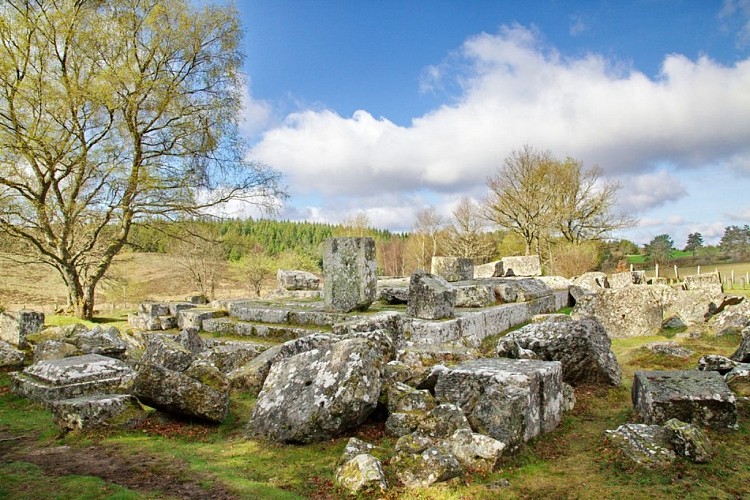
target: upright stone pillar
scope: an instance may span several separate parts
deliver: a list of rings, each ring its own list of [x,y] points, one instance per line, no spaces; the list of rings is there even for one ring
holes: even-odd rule
[[[0,339],[20,348],[26,347],[26,336],[38,332],[43,328],[45,319],[45,313],[25,310],[14,312],[4,312],[0,313]]]
[[[324,301],[326,309],[333,312],[348,312],[356,310],[366,310],[375,300],[377,288],[377,268],[375,243],[372,238],[341,237],[343,238],[330,238],[323,243]]]

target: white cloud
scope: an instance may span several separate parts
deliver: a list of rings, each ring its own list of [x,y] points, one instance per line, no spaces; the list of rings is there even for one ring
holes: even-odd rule
[[[331,110],[304,110],[288,115],[281,125],[266,131],[251,155],[286,173],[288,183],[301,193],[338,197],[413,193],[421,189],[455,195],[483,188],[486,179],[512,150],[528,144],[562,157],[570,155],[589,165],[598,163],[609,176],[628,179],[623,190],[622,208],[638,211],[680,199],[688,194],[676,176],[679,171],[713,164],[748,169],[750,152],[750,59],[725,67],[704,56],[694,61],[678,54],[665,56],[660,76],[654,80],[640,72],[594,54],[571,59],[542,44],[536,31],[516,25],[502,28],[498,34],[480,34],[467,39],[459,51],[441,64],[428,68],[422,90],[456,87],[462,90],[452,101],[402,126],[362,110],[344,118]],[[657,168],[668,163],[672,174]]]
[[[737,45],[744,48],[750,44],[750,0],[724,0],[723,6],[719,13],[719,18],[726,23],[734,22],[740,24],[737,35]]]
[[[577,36],[586,31],[587,27],[582,17],[578,16],[571,16],[569,26],[569,34],[572,36]]]
[[[272,107],[267,101],[253,99],[249,85],[245,85],[241,96],[242,100],[242,120],[240,124],[240,130],[245,137],[252,138],[271,124],[272,111]]]

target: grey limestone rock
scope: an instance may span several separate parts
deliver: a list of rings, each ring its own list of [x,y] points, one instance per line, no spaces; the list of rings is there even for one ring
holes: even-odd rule
[[[349,312],[357,310],[366,310],[375,300],[377,289],[377,264],[375,256],[375,244],[373,238],[330,238],[323,243],[324,295],[324,302],[326,310],[336,312]]]
[[[448,257],[434,256],[431,262],[431,274],[439,276],[448,282],[455,282],[473,279],[473,263],[471,259],[458,257]]]
[[[40,312],[25,310],[13,311],[0,312],[0,340],[21,348],[27,347],[26,337],[31,334],[41,331],[43,327],[45,319],[44,313]]]
[[[711,443],[702,430],[698,426],[683,422],[677,419],[670,419],[664,423],[664,427],[671,435],[671,441],[673,448],[677,455],[685,457],[696,463],[705,463],[709,462],[713,454]]]
[[[7,342],[0,340],[0,367],[18,367],[23,365],[25,358],[25,356],[23,352],[17,349]]]
[[[250,342],[228,342],[211,347],[203,351],[195,357],[193,363],[200,362],[206,362],[212,364],[221,372],[227,374],[244,366],[261,353],[271,346],[268,345]]]
[[[438,482],[446,481],[463,475],[463,471],[456,457],[449,453],[443,452],[435,448],[428,448],[420,453],[414,454],[399,454],[395,460],[396,464],[396,477],[407,487],[426,487]]]
[[[432,275],[422,271],[417,271],[410,277],[409,298],[406,315],[418,318],[433,320],[453,317],[455,312],[456,292],[454,288],[441,277]]]
[[[184,371],[190,364],[193,360],[193,353],[174,337],[163,334],[151,335],[147,340],[146,348],[140,362],[147,364],[152,363],[176,371]]]
[[[683,358],[688,358],[694,354],[694,351],[680,346],[677,342],[671,341],[666,342],[654,342],[645,344],[644,347],[656,353],[663,354],[669,356]]]
[[[473,274],[476,279],[497,277],[501,277],[505,275],[503,264],[501,260],[474,266]]]
[[[503,257],[501,261],[505,272],[504,276],[524,276],[528,277],[533,276],[541,276],[541,263],[538,255],[530,255],[526,256],[515,256]]]
[[[687,370],[678,371],[639,371],[635,373],[632,394],[633,406],[646,424],[662,424],[672,418],[685,422],[718,430],[737,430],[736,398],[719,372],[709,371]]]
[[[562,370],[559,362],[501,359],[492,358],[469,361],[440,373],[435,388],[435,396],[438,402],[452,403],[460,407],[470,423],[473,430],[499,440],[512,449],[542,433],[549,432],[560,424],[562,413]]]
[[[705,290],[717,295],[721,295],[723,292],[723,288],[721,282],[720,277],[718,272],[713,272],[684,277],[684,285],[687,290]]]
[[[717,335],[721,334],[734,332],[738,333],[750,325],[750,301],[744,300],[738,304],[726,306],[722,311],[718,312],[711,317],[708,322],[709,325]]]
[[[495,469],[506,447],[504,443],[485,435],[471,432],[469,429],[458,429],[449,439],[447,443],[451,452],[456,458],[466,472],[471,472],[490,473]]]
[[[621,370],[611,349],[611,342],[601,322],[594,318],[584,318],[574,321],[532,323],[512,332],[498,341],[496,351],[499,357],[521,357],[519,349],[533,351],[539,359],[549,361],[560,361],[562,365],[563,379],[573,386],[586,383],[617,385],[621,385]]]
[[[581,287],[589,291],[597,292],[606,288],[610,288],[607,275],[601,272],[588,272],[572,279],[573,285]]]
[[[285,270],[279,269],[277,272],[277,279],[279,288],[286,290],[318,290],[320,283],[320,278],[314,274],[309,272],[298,270]]]
[[[385,491],[387,488],[387,480],[381,462],[375,457],[368,453],[362,453],[356,455],[339,466],[336,471],[335,478],[337,483],[352,493],[374,489],[374,490]]]
[[[456,307],[476,308],[492,306],[496,301],[494,289],[491,283],[473,282],[474,281],[454,284],[456,292]]]
[[[63,431],[89,430],[101,428],[133,428],[146,419],[146,413],[134,396],[127,394],[102,394],[61,400],[51,402],[50,406],[57,424]]]
[[[268,374],[273,364],[298,354],[316,349],[328,349],[335,340],[334,336],[323,334],[314,334],[291,340],[279,345],[272,346],[253,358],[244,365],[231,371],[227,375],[233,389],[241,389],[252,394],[258,394],[261,390]]]
[[[36,344],[33,351],[33,359],[34,363],[47,360],[62,359],[68,357],[77,356],[82,354],[78,348],[71,343],[65,342],[61,340],[49,339],[48,340],[44,340]]]
[[[229,396],[227,392],[222,392],[187,375],[152,363],[141,363],[133,387],[133,393],[145,404],[166,412],[207,421],[213,423],[220,423],[226,418],[229,407]]]
[[[568,412],[572,411],[575,407],[576,401],[575,389],[570,385],[564,382],[563,382],[562,386],[563,390],[563,394],[562,407],[563,412]]]
[[[750,363],[750,328],[744,328],[741,333],[741,340],[740,344],[737,349],[729,358],[733,360],[742,363]]]
[[[99,354],[112,357],[123,358],[129,345],[124,341],[120,332],[117,328],[113,327],[104,329],[97,325],[92,329],[74,336],[71,341],[83,354]]]
[[[750,363],[742,363],[744,364],[739,364],[724,376],[728,386],[736,395],[744,397],[750,397]]]
[[[55,400],[105,393],[126,393],[130,392],[135,374],[130,366],[120,360],[95,354],[90,354],[62,359],[42,361],[35,363],[13,377],[12,382],[12,389],[15,393],[46,405]]]
[[[227,312],[222,310],[196,308],[180,310],[176,316],[177,320],[177,327],[181,329],[187,329],[194,328],[198,330],[202,329],[202,324],[204,320],[226,316]]]
[[[624,424],[614,430],[604,431],[607,439],[633,461],[646,466],[666,466],[672,463],[676,458],[671,442],[671,433],[659,425],[633,424]]]
[[[729,358],[718,355],[704,355],[698,361],[698,370],[705,371],[714,371],[718,372],[722,375],[724,375],[736,367],[738,363]]]
[[[273,364],[266,379],[247,428],[249,433],[261,436],[273,441],[295,443],[308,443],[328,439],[360,424],[376,407],[381,389],[381,372],[382,362],[378,348],[365,339],[347,339],[333,344],[329,349],[314,349],[279,361]]]
[[[627,272],[614,273],[608,277],[608,282],[611,288],[623,288],[627,286],[646,283],[645,271],[625,271]]]

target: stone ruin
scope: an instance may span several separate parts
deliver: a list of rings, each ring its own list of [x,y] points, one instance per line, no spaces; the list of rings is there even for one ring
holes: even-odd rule
[[[737,315],[745,307],[705,289],[678,290],[660,285],[645,285],[638,274],[610,280],[622,288],[607,288],[606,276],[593,275],[577,282],[558,277],[537,276],[538,259],[504,260],[453,281],[422,270],[409,277],[376,281],[374,243],[366,238],[336,238],[325,244],[323,300],[222,300],[204,306],[188,303],[143,303],[129,321],[140,333],[133,335],[97,329],[66,328],[33,336],[36,362],[14,376],[13,390],[51,408],[60,427],[67,430],[136,425],[144,416],[141,403],[169,413],[217,423],[226,418],[232,392],[257,395],[257,402],[247,422],[246,435],[281,443],[311,443],[347,434],[378,412],[385,418],[385,432],[397,439],[394,458],[386,466],[375,458],[373,445],[351,438],[336,469],[337,482],[353,492],[365,488],[387,489],[385,469],[392,468],[399,481],[409,487],[425,486],[475,471],[493,471],[503,455],[556,428],[575,403],[575,386],[592,384],[621,385],[622,374],[611,349],[611,337],[651,334],[672,313],[686,324],[710,328],[714,319]],[[643,372],[636,375],[632,401],[644,424],[630,424],[606,433],[608,439],[627,448],[626,454],[640,461],[639,451],[668,460],[679,454],[706,461],[711,453],[696,424],[731,430],[736,423],[735,391],[747,391],[750,334],[745,335],[725,374],[709,369],[692,372]],[[279,273],[280,285],[311,292],[320,284],[307,275]],[[495,355],[484,358],[480,351],[489,338],[525,323],[523,327],[493,341]],[[406,309],[366,311],[378,299],[381,304],[406,303]],[[443,263],[432,270],[457,267],[466,272],[466,262]],[[551,313],[575,304],[572,316]],[[750,332],[750,314],[742,314],[745,324]],[[199,331],[215,334],[201,338]],[[687,399],[696,406],[686,410]],[[718,393],[723,400],[708,400]]]

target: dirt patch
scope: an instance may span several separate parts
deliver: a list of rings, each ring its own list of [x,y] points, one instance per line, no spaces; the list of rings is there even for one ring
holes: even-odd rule
[[[209,476],[191,471],[182,462],[161,456],[153,456],[138,452],[132,452],[113,446],[91,446],[80,448],[68,446],[35,447],[33,437],[12,437],[0,431],[0,459],[26,462],[34,464],[41,468],[46,475],[58,476],[71,475],[81,475],[98,477],[106,481],[137,491],[160,496],[183,498],[230,499],[238,498]]]

